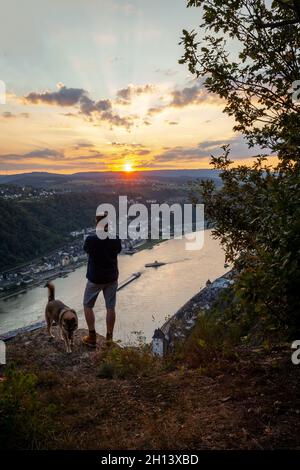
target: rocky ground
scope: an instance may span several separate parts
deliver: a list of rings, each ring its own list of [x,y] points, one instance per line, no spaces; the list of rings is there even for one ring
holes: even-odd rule
[[[78,330],[73,354],[66,354],[63,343],[57,336],[52,340],[47,337],[44,328],[21,334],[6,343],[8,364],[14,363],[20,369],[34,372],[38,377],[38,396],[44,405],[56,404],[55,420],[59,426],[48,447],[60,449],[253,449],[300,448],[300,399],[299,388],[300,368],[291,363],[291,351],[288,345],[267,352],[262,349],[239,350],[234,360],[220,359],[205,369],[189,370],[184,367],[168,373],[163,367],[160,372],[155,371],[147,377],[137,377],[121,380],[100,378],[98,374],[104,338],[99,336],[97,350],[93,351],[81,345],[81,338],[86,331]]]

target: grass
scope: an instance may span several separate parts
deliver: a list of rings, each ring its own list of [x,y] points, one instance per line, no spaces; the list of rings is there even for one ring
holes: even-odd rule
[[[100,367],[97,375],[101,378],[122,379],[127,379],[137,377],[145,377],[153,375],[161,369],[161,364],[159,360],[153,356],[149,345],[141,345],[137,346],[129,346],[125,348],[118,346],[112,346],[106,350],[104,354],[102,354],[100,361]]]

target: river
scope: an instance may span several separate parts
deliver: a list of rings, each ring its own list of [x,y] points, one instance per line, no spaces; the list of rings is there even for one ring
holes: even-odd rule
[[[166,318],[173,314],[188,300],[204,286],[208,278],[212,281],[224,273],[224,253],[217,240],[213,239],[210,230],[206,230],[204,236],[204,245],[202,249],[197,251],[187,251],[185,247],[186,239],[174,239],[166,241],[149,250],[143,250],[131,256],[125,255],[119,255],[120,282],[126,279],[134,272],[140,271],[142,275],[118,292],[117,307],[117,317],[115,331],[115,339],[126,343],[134,340],[136,336],[133,332],[141,331],[148,341],[151,339],[154,329],[163,324]],[[0,334],[18,328],[22,327],[43,319],[46,300],[46,290],[42,287],[35,287],[20,295],[0,302]],[[86,267],[81,267],[64,278],[58,278],[54,281],[56,288],[56,296],[76,310],[78,314],[80,327],[85,327],[82,303],[85,281]],[[105,334],[105,311],[103,298],[101,293],[95,307],[97,331],[101,334]],[[155,260],[167,263],[159,268],[145,268],[144,265]]]

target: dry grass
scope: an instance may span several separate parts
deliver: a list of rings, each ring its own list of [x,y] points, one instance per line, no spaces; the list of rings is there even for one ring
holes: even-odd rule
[[[109,353],[103,357],[103,363],[111,361],[120,378],[99,378],[101,352],[81,352],[71,358],[62,353],[58,348],[54,356],[55,344],[47,343],[41,333],[27,336],[10,343],[8,349],[8,362],[17,360],[19,369],[35,372],[38,378],[37,387],[38,398],[44,407],[51,405],[56,408],[55,419],[58,429],[48,442],[48,447],[60,449],[247,449],[297,448],[300,444],[300,424],[299,420],[300,400],[298,389],[300,369],[291,364],[289,348],[277,351],[239,349],[233,358],[223,355],[216,361],[211,361],[210,368],[190,369],[186,366],[167,372],[159,367],[153,368],[149,359],[133,350]],[[141,370],[141,363],[149,370],[144,374]],[[125,362],[135,362],[134,367]],[[51,359],[47,363],[47,353]]]

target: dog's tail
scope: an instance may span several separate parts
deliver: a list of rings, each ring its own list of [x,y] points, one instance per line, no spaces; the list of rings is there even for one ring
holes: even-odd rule
[[[55,287],[53,283],[49,282],[47,282],[44,287],[47,287],[48,289],[48,301],[56,300],[55,299]]]

